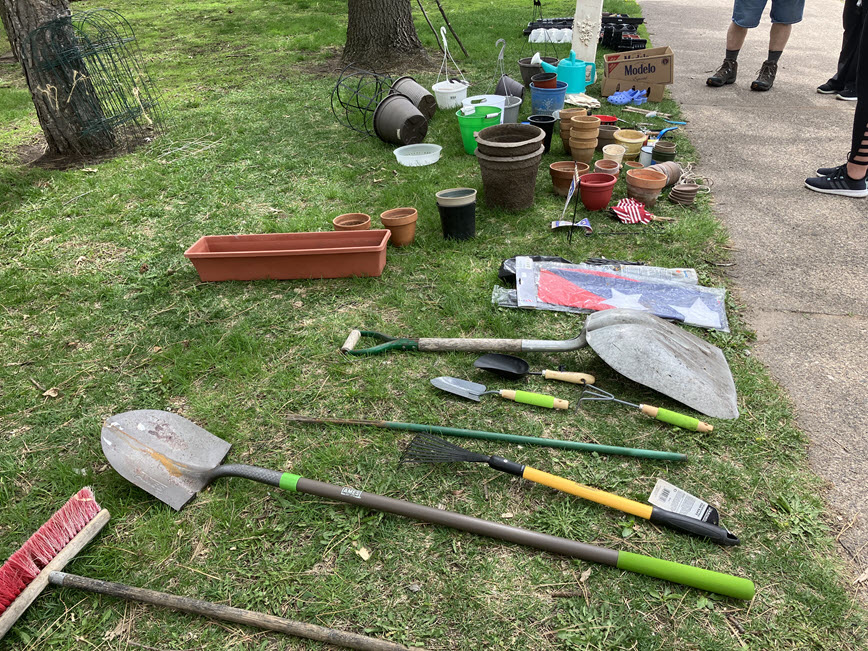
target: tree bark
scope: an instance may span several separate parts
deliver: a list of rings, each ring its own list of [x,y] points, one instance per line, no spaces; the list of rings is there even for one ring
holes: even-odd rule
[[[11,19],[8,14],[8,10],[5,2],[0,2],[0,20],[6,33],[10,46],[12,54],[16,61],[20,61],[20,59],[17,48],[17,42],[13,40]]]
[[[374,70],[390,69],[410,63],[428,62],[427,54],[419,39],[415,29],[409,0],[348,0],[348,22],[346,43],[342,57],[343,63]]]
[[[86,124],[98,124],[103,118],[102,111],[89,79],[84,60],[68,61],[62,68],[59,64],[47,68],[38,64],[35,55],[40,48],[74,50],[75,43],[67,0],[0,0],[8,36],[21,64],[49,150],[52,154],[63,155],[78,154],[89,155],[107,152],[115,147],[112,133],[98,133],[82,138],[82,127]],[[69,24],[33,40],[29,39],[30,34],[40,26],[61,18],[69,19]]]

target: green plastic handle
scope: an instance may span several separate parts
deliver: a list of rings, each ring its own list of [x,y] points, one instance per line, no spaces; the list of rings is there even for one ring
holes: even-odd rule
[[[618,554],[617,568],[626,570],[666,580],[730,597],[746,600],[753,599],[755,592],[754,583],[750,580],[700,568],[632,553],[621,551]]]
[[[692,417],[662,408],[659,407],[656,419],[682,428],[694,431],[698,431],[699,421],[697,418]]]
[[[570,406],[568,402],[548,395],[516,390],[517,391],[503,390],[499,392],[502,397],[513,400],[520,403],[533,405],[547,408],[566,409]]]

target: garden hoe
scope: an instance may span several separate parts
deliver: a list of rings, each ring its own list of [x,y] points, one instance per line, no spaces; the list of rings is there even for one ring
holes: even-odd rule
[[[467,338],[397,338],[372,331],[352,330],[340,350],[349,355],[374,355],[390,350],[406,350],[428,352],[450,351],[524,353],[529,352],[565,352],[574,351],[588,345],[610,366],[630,380],[651,388],[708,416],[725,419],[738,418],[737,397],[734,382],[722,350],[679,327],[646,312],[622,308],[614,308],[590,314],[580,335],[568,340],[479,339]],[[385,342],[370,348],[354,349],[363,335]]]
[[[600,563],[740,599],[751,600],[755,592],[754,584],[747,579],[633,553],[604,548],[426,506],[309,479],[290,473],[241,464],[220,465],[231,445],[177,414],[154,410],[142,410],[122,413],[108,418],[102,428],[102,448],[109,462],[120,475],[178,511],[213,480],[222,477],[241,477],[294,492],[305,493],[378,511],[391,513],[496,539],[525,545],[554,553]]]

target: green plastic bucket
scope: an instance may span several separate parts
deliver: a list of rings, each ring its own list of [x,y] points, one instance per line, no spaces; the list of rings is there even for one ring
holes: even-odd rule
[[[475,134],[479,131],[486,127],[495,125],[500,123],[502,109],[498,107],[488,106],[475,106],[472,112],[464,112],[466,108],[460,109],[456,112],[457,117],[464,147],[467,154],[473,155],[477,147],[477,143],[475,139]]]

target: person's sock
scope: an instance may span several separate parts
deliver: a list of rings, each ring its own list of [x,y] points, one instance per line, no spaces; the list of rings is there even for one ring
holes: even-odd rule
[[[733,61],[736,61],[740,50],[738,49],[732,50],[726,49],[725,53],[726,51],[725,58]]]
[[[768,56],[767,60],[774,63],[777,63],[781,56],[784,51],[776,51],[768,50]]]

